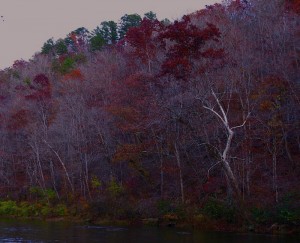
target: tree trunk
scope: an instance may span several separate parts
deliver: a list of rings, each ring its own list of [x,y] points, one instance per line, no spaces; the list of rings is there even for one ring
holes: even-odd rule
[[[51,149],[58,159],[65,173],[66,178],[70,186],[73,193],[74,193],[74,190],[72,182],[71,182],[69,174],[66,167],[64,163],[59,155],[45,139],[44,142],[50,149]]]
[[[179,179],[180,183],[181,197],[182,203],[186,202],[185,201],[184,194],[183,179],[182,174],[182,170],[180,156],[177,146],[176,142],[174,143],[175,151],[176,159],[179,170]]]
[[[240,199],[241,198],[241,194],[238,183],[235,176],[234,175],[230,165],[227,157],[231,144],[234,133],[230,128],[228,128],[228,132],[229,134],[227,140],[226,146],[223,152],[222,157],[222,165],[227,176],[230,184],[238,198]]]
[[[272,154],[273,168],[273,189],[275,193],[275,200],[277,204],[278,202],[278,190],[277,175],[277,158],[276,153],[274,153]]]

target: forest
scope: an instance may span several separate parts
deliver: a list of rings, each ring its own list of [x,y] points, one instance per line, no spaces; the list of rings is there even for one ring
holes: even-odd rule
[[[16,60],[12,66],[0,71],[0,214],[16,213],[16,208],[26,205],[26,214],[40,214],[32,205],[55,205],[59,215],[80,215],[88,212],[89,218],[138,219],[158,218],[170,223],[181,221],[203,227],[215,222],[222,228],[229,224],[238,225],[242,224],[295,227],[300,228],[300,88],[300,0],[229,0],[212,5],[172,22],[167,19],[158,20],[154,12],[148,12],[142,17],[137,14],[125,14],[118,23],[105,21],[91,31],[81,27],[71,32],[62,40],[49,39],[29,61]],[[41,215],[56,214],[49,208],[43,209]]]

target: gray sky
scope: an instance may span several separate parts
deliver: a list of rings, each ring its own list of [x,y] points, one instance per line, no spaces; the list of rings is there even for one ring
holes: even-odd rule
[[[4,17],[4,22],[0,18],[0,31],[1,35],[0,42],[0,70],[11,66],[14,60],[21,59],[28,60],[35,52],[40,51],[41,47],[46,40],[52,37],[56,39],[63,38],[70,32],[79,27],[85,27],[90,30],[94,29],[98,25],[103,21],[108,20],[112,20],[117,21],[125,14],[137,13],[141,15],[151,10],[157,14],[158,19],[168,18],[171,20],[177,19],[183,15],[203,8],[206,4],[212,4],[216,2],[221,2],[221,0],[0,0],[0,15]]]

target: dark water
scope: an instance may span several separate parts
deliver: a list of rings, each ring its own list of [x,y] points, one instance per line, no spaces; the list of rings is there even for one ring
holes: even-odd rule
[[[110,226],[106,227],[83,225],[59,222],[23,221],[18,221],[14,219],[0,219],[0,242],[28,242],[32,243],[41,242],[89,242],[112,243],[140,243],[188,243],[192,242],[207,243],[282,243],[299,243],[300,239],[299,236],[278,236],[266,235],[244,234],[219,233],[207,232],[183,231],[179,229],[148,227],[116,227]]]

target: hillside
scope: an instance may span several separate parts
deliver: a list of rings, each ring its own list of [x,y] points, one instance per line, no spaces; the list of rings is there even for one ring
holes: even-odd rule
[[[17,201],[38,202],[48,205],[66,205],[68,213],[74,215],[88,213],[91,219],[102,217],[117,219],[128,219],[159,218],[169,222],[185,222],[201,227],[220,229],[226,225],[251,225],[269,228],[274,223],[292,228],[300,228],[300,66],[299,1],[254,0],[250,1],[229,1],[225,4],[215,4],[174,22],[157,20],[155,14],[149,11],[143,18],[135,14],[122,16],[120,25],[108,20],[91,32],[82,27],[72,32],[64,39],[47,41],[39,52],[28,62],[20,60],[0,73],[0,113],[1,117],[0,172],[0,199]],[[3,209],[0,213],[10,214]]]

